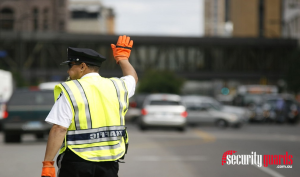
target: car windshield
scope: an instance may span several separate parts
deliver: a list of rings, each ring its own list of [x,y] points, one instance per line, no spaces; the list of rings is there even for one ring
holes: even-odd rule
[[[213,108],[217,110],[221,110],[223,107],[223,105],[218,102],[214,102],[210,103]]]
[[[176,101],[166,100],[151,100],[149,104],[150,105],[180,105],[180,102]]]
[[[203,107],[210,108],[217,110],[221,110],[223,107],[221,106],[223,105],[217,102],[218,101],[214,101],[212,102],[208,102],[202,103]]]
[[[54,100],[53,91],[45,91],[41,92],[35,91],[29,92],[29,91],[27,92],[15,92],[12,96],[8,104],[9,105],[52,105],[54,104]]]
[[[202,101],[204,102],[196,101],[185,101],[184,103],[187,108],[192,109],[209,108],[216,109],[214,110],[219,110],[223,109],[223,105],[217,101],[213,100],[208,100],[210,101]]]
[[[249,104],[253,104],[253,103],[258,105],[261,104],[261,103],[263,99],[262,95],[250,94],[249,95],[245,95],[244,99],[244,103],[247,105]]]

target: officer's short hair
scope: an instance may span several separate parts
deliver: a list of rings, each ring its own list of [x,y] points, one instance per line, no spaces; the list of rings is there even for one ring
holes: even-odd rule
[[[99,72],[101,64],[100,66],[99,66],[87,64],[88,68],[93,71],[98,72]]]

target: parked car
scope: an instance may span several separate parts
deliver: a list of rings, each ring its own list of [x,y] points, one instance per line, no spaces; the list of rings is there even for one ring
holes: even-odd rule
[[[139,120],[139,125],[142,130],[143,130],[149,127],[172,127],[176,128],[181,131],[184,131],[186,127],[186,119],[187,115],[186,108],[182,105],[181,98],[179,95],[171,94],[152,94],[148,96],[147,96],[143,104],[143,109],[141,110],[141,114],[142,114]]]
[[[246,109],[232,106],[225,106],[220,103],[216,100],[210,97],[204,96],[192,95],[188,95],[190,96],[182,96],[182,101],[184,105],[185,105],[188,112],[187,121],[188,124],[214,124],[219,127],[225,127],[229,126],[238,127],[242,126],[244,123],[248,121],[249,113]]]
[[[136,94],[130,98],[129,101],[129,108],[125,116],[125,120],[131,122],[136,122],[141,115],[141,110],[143,106],[143,105],[145,98],[150,94]]]
[[[49,90],[34,90],[18,90],[14,92],[11,98],[8,102],[6,107],[7,117],[5,118],[3,123],[4,139],[5,142],[21,142],[21,135],[26,133],[30,133],[35,134],[36,138],[40,139],[43,138],[46,133],[48,133],[52,126],[44,121],[51,109],[54,103],[53,91]]]

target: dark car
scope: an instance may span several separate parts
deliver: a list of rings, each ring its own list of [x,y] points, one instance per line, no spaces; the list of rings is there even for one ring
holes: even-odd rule
[[[145,99],[149,94],[139,93],[141,94],[136,94],[132,96],[129,100],[129,108],[125,116],[126,121],[132,122],[136,122],[141,115],[142,115],[141,112],[143,105],[143,103]]]
[[[286,122],[293,123],[297,123],[299,120],[299,109],[300,109],[299,105],[295,99],[291,97],[284,96],[278,95],[279,96],[275,96],[267,98],[265,100],[262,107],[264,111],[264,116],[267,122],[268,121],[282,123]]]
[[[8,101],[6,110],[8,114],[7,118],[5,118],[3,123],[4,141],[7,142],[21,142],[21,135],[26,133],[30,133],[35,134],[36,138],[40,139],[44,138],[44,135],[49,132],[52,126],[44,121],[49,113],[54,103],[53,91],[49,90],[16,90],[13,94],[10,100]]]

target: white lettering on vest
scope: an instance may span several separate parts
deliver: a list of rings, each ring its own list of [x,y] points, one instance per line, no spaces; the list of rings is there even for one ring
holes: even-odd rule
[[[96,134],[94,133],[95,134],[90,134],[90,139],[95,139],[96,138]]]
[[[99,133],[101,134],[101,138],[105,137],[105,136],[104,132]]]
[[[105,131],[105,136],[108,137],[109,137],[109,132],[107,131]]]
[[[98,138],[97,139],[101,138],[110,137],[122,136],[122,131],[105,131],[103,132],[99,132],[90,134],[90,139],[94,139]]]
[[[116,136],[115,131],[111,131],[110,133],[110,137],[115,137]]]

